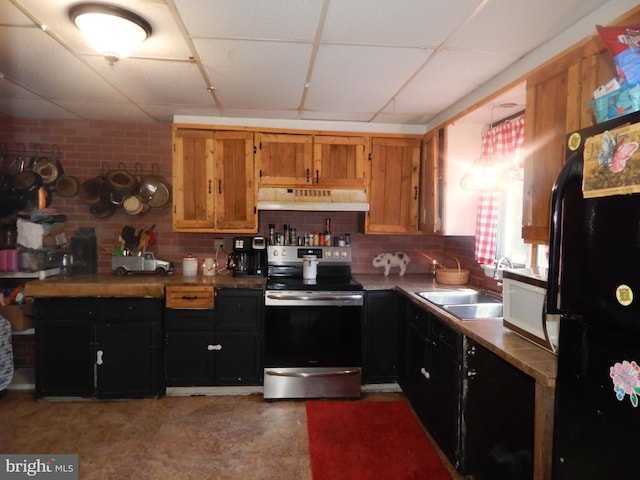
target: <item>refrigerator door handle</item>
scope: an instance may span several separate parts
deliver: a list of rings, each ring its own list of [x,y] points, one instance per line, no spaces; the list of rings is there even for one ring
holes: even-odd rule
[[[583,173],[583,161],[582,148],[570,155],[559,173],[552,189],[551,201],[549,251],[548,283],[547,288],[546,309],[548,314],[558,314],[563,313],[558,306],[558,301],[560,277],[561,244],[562,236],[563,201],[567,188],[572,182],[581,180]]]

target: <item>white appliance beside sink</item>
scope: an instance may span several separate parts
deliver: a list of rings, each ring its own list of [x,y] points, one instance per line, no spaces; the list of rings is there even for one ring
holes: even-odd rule
[[[556,354],[558,341],[559,321],[559,315],[550,315],[546,313],[545,304],[547,285],[547,269],[529,268],[519,268],[515,269],[504,269],[503,274],[503,322],[504,326],[532,342]]]

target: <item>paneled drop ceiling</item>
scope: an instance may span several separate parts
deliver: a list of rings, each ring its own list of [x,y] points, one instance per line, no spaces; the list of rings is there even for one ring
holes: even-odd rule
[[[564,35],[567,29],[587,17],[606,11],[605,23],[635,6],[632,0],[151,0],[109,0],[142,16],[153,26],[153,34],[128,58],[111,65],[91,48],[67,15],[73,0],[1,0],[0,5],[0,115],[16,118],[76,119],[148,122],[170,122],[175,114],[273,119],[373,122],[391,124],[425,124],[482,87],[536,49]],[[524,102],[522,87],[505,100]]]

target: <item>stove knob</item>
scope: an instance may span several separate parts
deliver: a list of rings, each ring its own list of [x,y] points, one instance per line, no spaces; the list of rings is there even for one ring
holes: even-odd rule
[[[348,250],[342,250],[341,253],[342,257],[346,257],[345,258],[348,256],[347,251]]]
[[[283,249],[281,254],[282,256],[286,256],[286,249]]]
[[[279,253],[277,249],[273,249],[272,251],[272,255],[275,257],[279,255]]]
[[[332,257],[332,252],[329,248],[327,251],[326,249],[325,256],[328,258]]]

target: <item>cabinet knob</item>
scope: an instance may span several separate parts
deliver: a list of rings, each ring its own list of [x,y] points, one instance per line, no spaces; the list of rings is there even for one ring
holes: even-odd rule
[[[420,370],[420,372],[426,379],[430,379],[430,374],[423,366]]]
[[[96,353],[96,364],[98,365],[102,365],[103,363],[103,352],[102,350],[98,350]]]
[[[467,373],[467,377],[470,379],[472,379],[477,375],[477,371],[474,369],[469,369]]]
[[[222,346],[221,344],[213,345],[209,344],[207,347],[208,350],[211,351],[217,351],[222,350]]]

